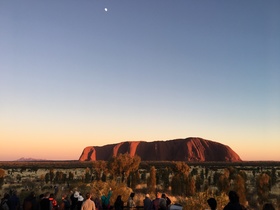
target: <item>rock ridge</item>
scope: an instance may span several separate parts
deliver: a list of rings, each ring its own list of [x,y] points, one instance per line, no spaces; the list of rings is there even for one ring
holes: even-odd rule
[[[217,142],[196,137],[188,137],[190,138],[181,139],[167,140],[163,141],[163,140],[149,142],[143,141],[128,141],[112,144],[101,146],[89,146],[84,149],[78,161],[90,161],[103,160],[108,161],[110,158],[115,156],[120,153],[129,153],[131,157],[138,155],[142,161],[188,161],[195,162],[216,161],[220,161],[233,162],[242,161],[238,154],[235,152],[228,146]]]

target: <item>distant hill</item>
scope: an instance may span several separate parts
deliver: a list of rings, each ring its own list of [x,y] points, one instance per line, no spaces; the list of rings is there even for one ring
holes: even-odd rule
[[[132,157],[137,154],[141,159],[143,161],[189,161],[193,162],[216,161],[220,161],[233,162],[242,161],[238,154],[232,150],[229,146],[216,142],[199,138],[193,137],[189,137],[191,138],[149,142],[143,141],[130,141],[122,142],[117,144],[113,144],[101,146],[89,146],[84,149],[79,159],[81,161],[109,160],[111,157],[115,156],[120,153],[129,153]]]
[[[29,158],[22,157],[22,158],[17,159],[16,161],[28,162],[35,161],[45,161],[45,159],[37,159],[29,157]]]

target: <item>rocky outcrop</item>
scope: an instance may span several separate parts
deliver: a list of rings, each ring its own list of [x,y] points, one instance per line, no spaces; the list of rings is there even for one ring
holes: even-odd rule
[[[216,142],[199,138],[194,138],[190,137],[192,138],[170,140],[164,141],[155,141],[151,142],[141,141],[132,141],[122,142],[117,144],[113,144],[102,146],[91,146],[87,147],[83,150],[82,154],[79,159],[81,161],[109,160],[111,157],[115,156],[120,153],[129,153],[132,157],[137,154],[141,159],[143,161],[199,161],[224,161],[231,162],[242,161],[238,154],[233,151],[229,146]]]

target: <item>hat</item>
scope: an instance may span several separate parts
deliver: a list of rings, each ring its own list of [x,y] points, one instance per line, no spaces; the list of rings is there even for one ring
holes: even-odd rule
[[[79,195],[78,197],[78,201],[83,201],[84,200],[83,196]]]
[[[146,194],[145,197],[149,198],[151,196],[148,194]]]
[[[75,191],[74,196],[76,198],[80,197],[79,196],[79,192],[77,191]]]

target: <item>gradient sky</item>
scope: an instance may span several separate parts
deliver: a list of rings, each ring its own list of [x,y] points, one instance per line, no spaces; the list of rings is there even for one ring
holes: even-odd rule
[[[0,0],[0,160],[14,160],[24,157],[29,157],[54,160],[78,160],[85,146],[100,146],[125,141],[150,141],[192,137],[198,137],[219,142],[229,146],[244,160],[280,160],[280,0],[237,0],[231,1],[215,0],[44,0]]]

